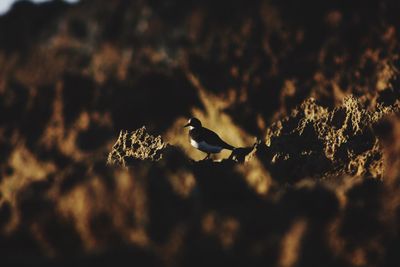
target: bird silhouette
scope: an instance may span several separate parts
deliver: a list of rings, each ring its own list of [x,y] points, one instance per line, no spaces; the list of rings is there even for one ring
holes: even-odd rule
[[[190,118],[187,124],[183,127],[189,127],[189,140],[191,145],[201,151],[208,154],[203,160],[209,159],[212,153],[219,153],[223,149],[225,149],[233,151],[236,148],[222,140],[215,132],[202,126],[200,120],[196,118]]]

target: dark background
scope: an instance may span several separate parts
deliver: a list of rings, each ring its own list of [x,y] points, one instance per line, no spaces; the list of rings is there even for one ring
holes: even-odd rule
[[[339,107],[346,96],[353,95],[364,109],[373,111],[399,105],[399,53],[400,5],[398,0],[344,1],[260,1],[170,1],[81,0],[78,4],[70,5],[58,0],[36,5],[26,1],[17,2],[8,13],[0,18],[0,264],[51,265],[233,266],[396,266],[400,259],[395,248],[399,247],[398,147],[399,123],[396,117],[385,118],[380,124],[368,126],[371,134],[380,143],[374,148],[383,159],[380,166],[372,167],[385,172],[377,177],[366,171],[348,172],[345,157],[340,164],[341,168],[294,177],[269,169],[268,164],[245,167],[269,177],[268,191],[256,190],[251,176],[239,166],[226,164],[187,165],[185,159],[162,163],[138,162],[130,169],[106,165],[107,155],[121,130],[133,130],[145,125],[152,134],[160,134],[174,144],[181,146],[184,155],[194,158],[202,156],[188,146],[186,133],[180,128],[191,115],[199,116],[206,125],[220,128],[229,141],[238,145],[251,145],[255,137],[264,140],[272,123],[282,119],[309,97],[328,110]],[[363,136],[357,142],[361,145],[366,142]]]

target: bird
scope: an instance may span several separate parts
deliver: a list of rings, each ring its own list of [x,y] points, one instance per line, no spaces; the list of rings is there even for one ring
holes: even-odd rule
[[[209,159],[212,152],[213,153],[219,153],[223,149],[234,151],[235,147],[227,143],[220,138],[217,133],[213,131],[202,126],[202,124],[200,120],[194,117],[193,117],[188,120],[188,123],[183,127],[189,127],[189,140],[191,145],[201,151],[208,154],[203,160]]]

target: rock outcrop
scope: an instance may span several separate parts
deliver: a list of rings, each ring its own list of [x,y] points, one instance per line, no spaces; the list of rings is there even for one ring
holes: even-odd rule
[[[145,126],[129,133],[127,131],[121,130],[118,138],[111,151],[108,156],[107,163],[110,164],[117,164],[121,166],[127,166],[127,162],[134,160],[146,160],[157,161],[161,159],[163,152],[166,148],[167,144],[163,142],[161,136],[154,136],[148,133],[147,132]]]
[[[274,123],[268,128],[265,140],[260,140],[251,147],[235,149],[226,161],[242,163],[258,158],[271,173],[276,181],[293,183],[304,178],[311,178],[322,179],[327,177],[344,175],[382,179],[384,172],[384,168],[381,145],[374,131],[374,126],[384,118],[399,111],[398,102],[390,106],[385,106],[378,104],[374,109],[366,109],[357,98],[350,96],[344,99],[342,104],[332,110],[318,105],[316,100],[312,98],[305,101],[291,112],[291,115]],[[161,136],[154,136],[146,132],[147,128],[143,127],[133,132],[121,131],[119,136],[108,157],[108,163],[123,166],[128,166],[130,161],[143,160],[158,161],[162,159],[167,147],[172,149],[173,145],[164,143]],[[187,156],[181,158],[185,163],[190,160]],[[211,162],[212,165],[220,164],[220,162]]]
[[[383,178],[383,168],[382,148],[374,131],[373,127],[383,118],[399,111],[398,103],[391,106],[378,105],[372,109],[366,109],[357,98],[350,96],[344,99],[342,104],[330,111],[318,104],[316,100],[311,98],[302,103],[299,107],[293,110],[290,116],[275,123],[267,130],[264,151],[259,149],[258,151],[264,162],[275,178],[293,182],[304,177],[316,177],[321,178],[329,176],[335,176],[346,175],[364,177]]]

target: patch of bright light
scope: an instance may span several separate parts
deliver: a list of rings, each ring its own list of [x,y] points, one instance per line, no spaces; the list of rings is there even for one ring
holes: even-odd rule
[[[13,4],[20,0],[0,0],[0,15],[2,15],[8,12]],[[38,3],[48,2],[52,0],[30,0],[31,2]],[[63,0],[66,2],[71,3],[76,3],[80,1],[78,0]]]

